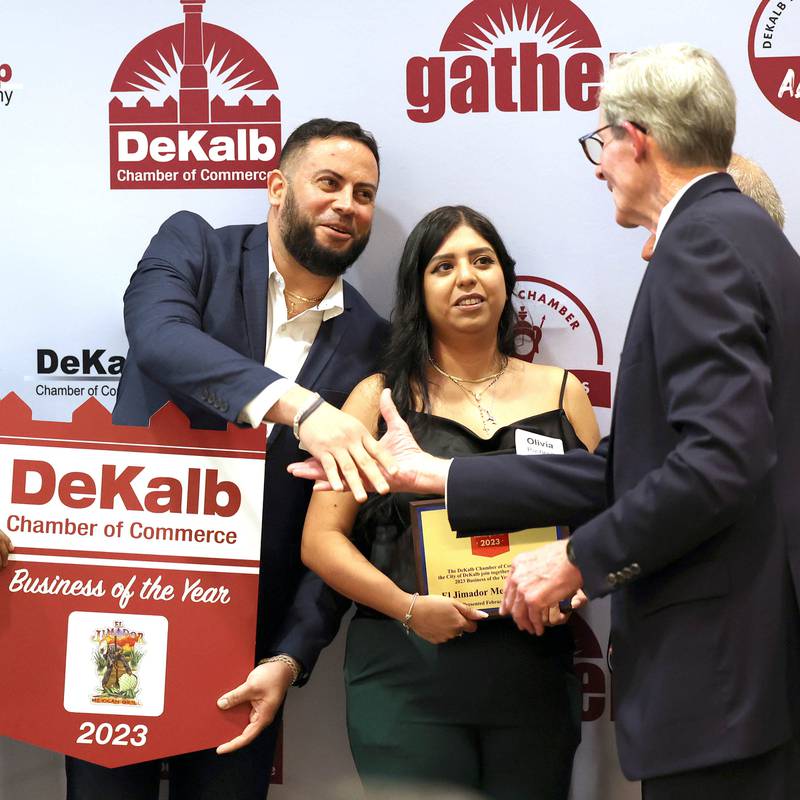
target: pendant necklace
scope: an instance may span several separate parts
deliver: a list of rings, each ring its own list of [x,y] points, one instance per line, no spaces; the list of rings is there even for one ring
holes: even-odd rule
[[[469,397],[478,409],[480,420],[485,433],[491,433],[491,427],[497,427],[497,421],[489,409],[482,405],[481,399],[499,380],[506,371],[509,361],[506,357],[501,369],[497,372],[477,379],[470,379],[462,378],[449,374],[440,367],[433,358],[429,356],[429,361],[436,371],[451,381]],[[474,391],[466,387],[462,383],[483,383],[488,381],[487,385],[479,391]]]

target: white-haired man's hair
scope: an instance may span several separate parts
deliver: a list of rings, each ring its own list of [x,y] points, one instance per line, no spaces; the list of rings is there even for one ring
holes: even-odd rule
[[[763,168],[751,160],[734,152],[727,170],[736,183],[739,189],[764,208],[780,228],[784,228],[785,214],[781,199],[774,184]]]
[[[689,167],[709,165],[724,169],[730,160],[736,125],[736,103],[734,90],[723,68],[711,54],[690,44],[666,44],[618,56],[606,73],[600,96],[600,105],[607,123],[615,126],[627,121],[639,124],[654,138],[666,158],[675,165]]]

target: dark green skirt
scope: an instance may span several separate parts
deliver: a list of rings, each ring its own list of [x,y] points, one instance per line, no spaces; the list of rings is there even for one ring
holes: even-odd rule
[[[431,782],[474,788],[497,800],[565,800],[568,794],[573,756],[580,739],[581,696],[579,683],[573,672],[571,637],[567,628],[549,630],[541,639],[519,631],[508,619],[480,622],[478,631],[441,645],[431,645],[413,634],[407,635],[398,621],[356,616],[349,627],[345,665],[348,729],[355,764],[368,789],[371,782]]]

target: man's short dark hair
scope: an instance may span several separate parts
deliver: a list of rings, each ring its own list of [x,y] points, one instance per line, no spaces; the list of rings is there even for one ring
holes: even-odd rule
[[[368,148],[373,155],[380,172],[380,161],[377,142],[372,134],[364,129],[357,123],[350,121],[339,121],[326,118],[316,118],[304,123],[294,130],[287,139],[283,146],[279,166],[283,170],[294,156],[301,152],[313,139],[326,139],[336,137],[344,138],[359,142]]]

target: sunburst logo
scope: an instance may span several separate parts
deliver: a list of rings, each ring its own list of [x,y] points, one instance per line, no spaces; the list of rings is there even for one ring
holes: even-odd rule
[[[265,185],[267,172],[277,164],[280,139],[280,104],[277,81],[269,65],[253,46],[237,34],[201,19],[206,0],[180,0],[184,21],[153,33],[137,44],[125,57],[112,82],[109,108],[111,189],[194,188],[260,188]]]
[[[601,47],[600,39],[591,21],[579,7],[568,0],[472,0],[451,22],[441,41],[440,51],[449,55],[412,57],[407,63],[406,82],[409,118],[416,122],[434,122],[441,119],[448,107],[456,113],[559,111],[563,103],[576,110],[586,111],[595,109],[604,67],[603,62],[595,50]]]

